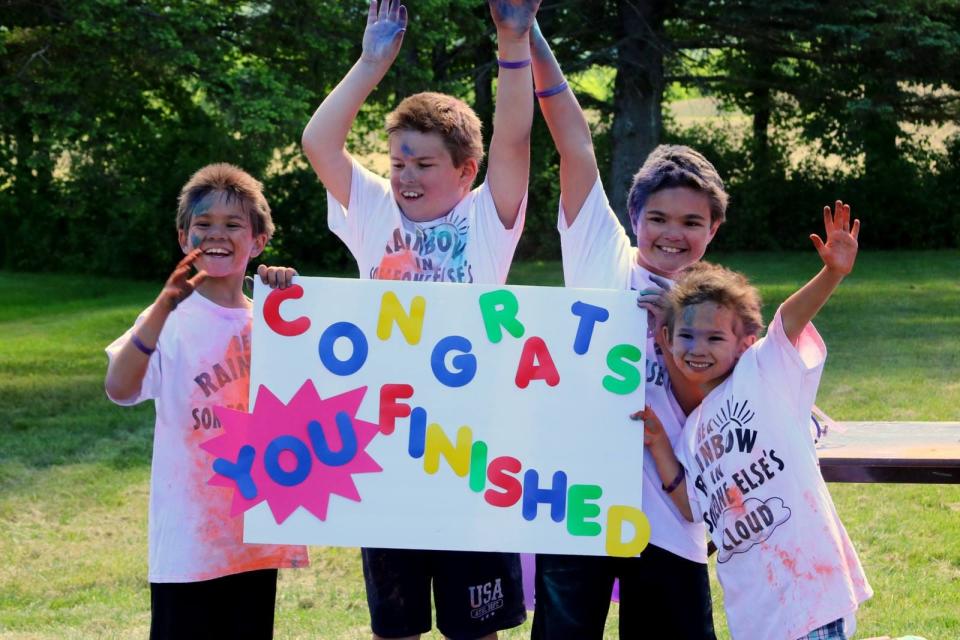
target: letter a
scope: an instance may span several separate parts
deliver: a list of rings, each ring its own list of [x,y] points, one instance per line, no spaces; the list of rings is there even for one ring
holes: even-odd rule
[[[525,341],[520,357],[515,382],[518,388],[524,389],[528,386],[530,381],[536,379],[542,379],[551,387],[556,386],[560,380],[560,376],[545,343],[541,338],[534,336]]]

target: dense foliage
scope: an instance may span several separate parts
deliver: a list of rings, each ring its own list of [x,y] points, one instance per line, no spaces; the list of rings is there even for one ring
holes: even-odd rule
[[[9,0],[0,6],[0,268],[65,270],[155,276],[166,273],[177,252],[173,224],[176,193],[193,171],[211,160],[233,161],[264,180],[279,228],[269,259],[318,270],[350,263],[341,243],[325,229],[325,194],[299,153],[299,135],[311,112],[357,58],[367,5],[360,0],[289,0],[237,3],[130,0]],[[913,127],[957,120],[960,46],[960,6],[956,0],[854,0],[838,12],[834,3],[759,0],[713,1],[544,1],[540,19],[566,70],[584,82],[600,76],[610,82],[579,93],[596,126],[596,147],[611,198],[619,208],[625,182],[657,141],[684,141],[703,149],[727,179],[732,196],[730,222],[716,241],[727,248],[798,247],[817,223],[819,205],[842,195],[867,217],[863,235],[871,247],[939,247],[960,245],[960,216],[953,205],[960,189],[960,139],[954,136],[941,151],[922,143]],[[491,122],[495,70],[493,34],[484,3],[464,0],[417,0],[400,59],[363,111],[355,131],[354,149],[369,150],[386,112],[404,95],[426,89],[448,91],[473,102],[485,123]],[[540,118],[535,122],[530,207],[521,256],[556,257],[557,157]],[[689,128],[667,118],[632,118],[640,109],[660,113],[661,101],[678,87],[717,99],[751,119],[745,133],[714,127]],[[840,162],[819,163],[820,152],[835,154]],[[797,162],[797,148],[812,150]]]

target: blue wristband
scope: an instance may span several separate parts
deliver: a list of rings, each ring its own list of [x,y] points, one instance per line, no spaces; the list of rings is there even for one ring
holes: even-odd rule
[[[137,349],[149,357],[153,354],[157,347],[151,348],[146,346],[139,338],[135,333],[131,333],[130,341],[131,341]]]
[[[569,87],[565,80],[558,84],[543,90],[535,91],[535,96],[538,98],[548,98],[558,94],[564,91]]]

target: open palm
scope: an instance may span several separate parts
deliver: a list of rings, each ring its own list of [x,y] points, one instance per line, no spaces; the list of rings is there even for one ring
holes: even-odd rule
[[[362,58],[370,62],[380,63],[393,61],[399,51],[407,24],[407,14],[406,7],[397,0],[371,0],[368,15],[367,23],[362,42]]]
[[[855,219],[851,226],[850,217],[850,206],[837,199],[832,212],[829,206],[824,207],[824,223],[826,235],[826,241],[816,234],[811,234],[810,238],[824,263],[828,269],[842,275],[848,275],[853,268],[858,249],[858,237],[860,225],[859,219]]]

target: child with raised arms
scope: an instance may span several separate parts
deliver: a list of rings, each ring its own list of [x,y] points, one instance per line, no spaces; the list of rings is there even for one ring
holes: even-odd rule
[[[303,132],[303,150],[328,193],[328,225],[343,240],[355,258],[362,278],[493,284],[504,284],[523,225],[529,169],[529,146],[533,109],[529,32],[540,0],[489,0],[489,6],[497,32],[499,73],[494,121],[486,178],[478,188],[472,187],[484,154],[479,120],[471,108],[455,97],[438,93],[420,93],[406,98],[386,119],[391,166],[389,179],[380,178],[359,164],[345,149],[347,135],[364,101],[392,65],[400,49],[407,24],[407,9],[396,0],[371,0],[361,57],[320,105]],[[431,585],[436,603],[437,628],[447,637],[468,638],[495,637],[498,630],[520,625],[526,617],[517,554],[369,549],[361,550],[373,631],[376,638],[415,637],[431,629]],[[477,588],[495,594],[495,606],[470,598]],[[269,273],[270,284],[287,285],[291,271]]]
[[[717,569],[732,637],[736,640],[846,639],[845,622],[872,593],[857,556],[836,511],[819,470],[809,419],[826,356],[826,347],[811,321],[855,263],[859,220],[850,221],[850,207],[837,200],[834,210],[824,207],[826,239],[810,236],[824,264],[820,272],[779,307],[764,338],[758,340],[762,325],[759,294],[742,275],[714,265],[702,264],[691,267],[670,292],[664,332],[679,373],[700,387],[706,398],[688,417],[679,442],[672,443],[653,408],[644,409],[645,441],[654,459],[662,487],[687,519],[704,522],[718,550]]]
[[[650,328],[645,352],[646,400],[660,412],[671,440],[677,440],[687,412],[701,399],[697,389],[678,388],[654,338],[663,311],[665,291],[682,270],[700,259],[725,217],[727,197],[722,180],[709,160],[689,147],[662,145],[653,150],[634,178],[627,205],[638,245],[632,246],[609,203],[600,180],[589,127],[581,109],[538,26],[531,33],[535,84],[540,106],[560,156],[560,209],[558,218],[565,286],[638,290],[638,304],[650,312]],[[714,634],[703,524],[687,522],[661,490],[654,463],[647,452],[636,451],[645,460],[642,505],[651,527],[650,543],[638,558],[537,555],[536,592],[533,637],[539,639],[602,638],[614,580],[620,578],[620,637],[666,637],[690,640],[713,640]]]
[[[307,566],[308,561],[305,547],[242,543],[243,519],[229,515],[233,492],[207,484],[213,474],[211,457],[199,448],[202,442],[217,435],[219,426],[212,409],[220,405],[246,411],[248,405],[252,303],[241,289],[249,261],[261,253],[275,230],[261,184],[243,170],[228,164],[212,164],[197,171],[181,190],[176,220],[179,244],[186,255],[175,268],[153,304],[140,314],[133,327],[106,348],[109,360],[105,386],[108,397],[119,405],[132,405],[152,398],[156,407],[149,512],[149,579],[151,590],[151,639],[224,638],[272,638],[278,568]]]

